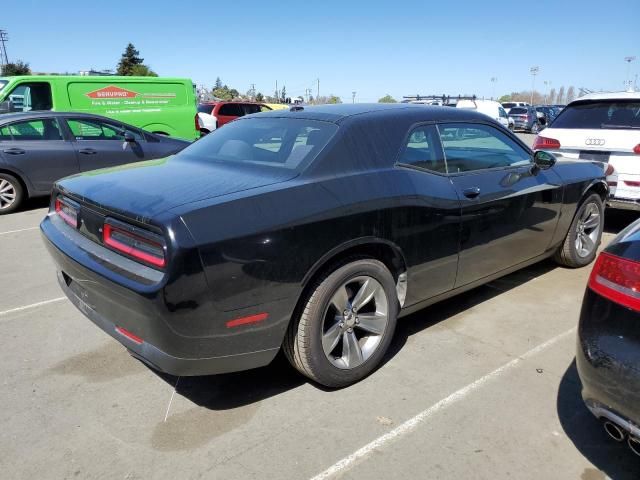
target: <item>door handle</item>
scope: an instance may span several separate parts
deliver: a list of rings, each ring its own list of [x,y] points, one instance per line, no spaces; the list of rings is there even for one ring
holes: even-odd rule
[[[93,149],[89,148],[87,148],[79,150],[79,153],[87,155],[92,155],[97,154],[97,151]]]
[[[4,153],[12,155],[20,155],[25,154],[25,150],[18,148],[10,148],[2,151],[4,152]]]
[[[475,198],[479,195],[481,191],[479,187],[474,187],[463,190],[463,195],[468,198],[471,199]]]

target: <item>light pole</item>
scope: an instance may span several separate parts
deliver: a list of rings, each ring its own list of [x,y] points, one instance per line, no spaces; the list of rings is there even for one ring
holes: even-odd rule
[[[352,103],[355,103],[356,91],[352,91]]]
[[[546,81],[543,82],[545,86],[544,99],[544,103],[547,104],[548,94],[548,87],[550,87],[552,83],[551,81],[544,80]]]
[[[531,99],[531,105],[533,105],[533,99],[535,87],[535,80],[536,76],[539,72],[539,68],[538,66],[534,66],[530,68],[530,72],[533,78],[532,82]]]
[[[623,59],[627,62],[627,63],[626,82],[625,80],[626,89],[629,90],[631,89],[630,70],[630,66],[631,62],[635,60],[637,58],[634,56],[628,56]]]
[[[491,77],[490,82],[491,80],[492,86],[492,100],[494,99],[495,95],[495,84],[497,81],[498,80],[497,77]]]

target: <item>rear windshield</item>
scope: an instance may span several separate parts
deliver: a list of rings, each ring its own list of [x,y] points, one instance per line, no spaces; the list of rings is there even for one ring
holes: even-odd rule
[[[9,81],[5,80],[0,79],[0,92],[8,82]]]
[[[308,165],[336,133],[338,127],[333,123],[301,119],[248,117],[245,119],[232,122],[192,144],[178,155],[199,160],[250,165],[256,165],[297,170],[301,170]]]
[[[197,107],[197,111],[200,113],[204,113],[211,114],[215,106],[215,105],[208,104],[210,105],[203,104],[199,104]]]
[[[511,108],[513,107],[517,105],[514,103],[504,103],[501,105],[505,108]]]
[[[553,124],[553,128],[582,129],[640,129],[640,101],[636,100],[627,101],[621,100],[601,100],[597,101],[587,101],[575,103],[564,108]]]
[[[509,113],[512,114],[523,114],[528,113],[528,110],[526,108],[520,107],[511,108],[511,109]]]

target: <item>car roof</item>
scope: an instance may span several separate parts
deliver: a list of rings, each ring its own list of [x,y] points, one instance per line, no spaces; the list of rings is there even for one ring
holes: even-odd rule
[[[258,114],[261,117],[278,117],[307,119],[340,123],[345,120],[357,116],[364,119],[371,117],[392,119],[401,116],[413,116],[418,121],[446,121],[487,120],[487,116],[472,110],[447,106],[440,106],[400,103],[396,104],[359,103],[357,104],[344,104],[309,106],[295,106],[289,110],[275,110]]]
[[[631,91],[623,91],[621,92],[607,92],[591,93],[580,97],[575,100],[571,103],[579,101],[590,100],[640,100],[640,92]]]

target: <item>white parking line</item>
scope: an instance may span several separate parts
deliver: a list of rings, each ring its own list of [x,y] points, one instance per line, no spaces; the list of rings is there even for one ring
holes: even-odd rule
[[[10,234],[22,232],[39,229],[39,228],[37,225],[36,227],[32,227],[21,229],[13,230],[2,232],[0,232],[0,236]]]
[[[537,354],[577,331],[575,327],[562,333],[539,345],[482,377],[444,398],[392,430],[369,443],[336,463],[318,475],[314,476],[311,480],[320,480],[329,478],[352,466],[356,462],[362,459],[375,450],[411,432],[435,414],[452,404],[460,400],[481,387],[486,383],[496,378],[517,366],[524,360]]]
[[[4,316],[21,311],[30,309],[42,306],[53,303],[56,303],[61,301],[66,300],[66,297],[60,297],[56,298],[39,302],[24,306],[18,307],[4,311],[0,311],[0,317]]]

